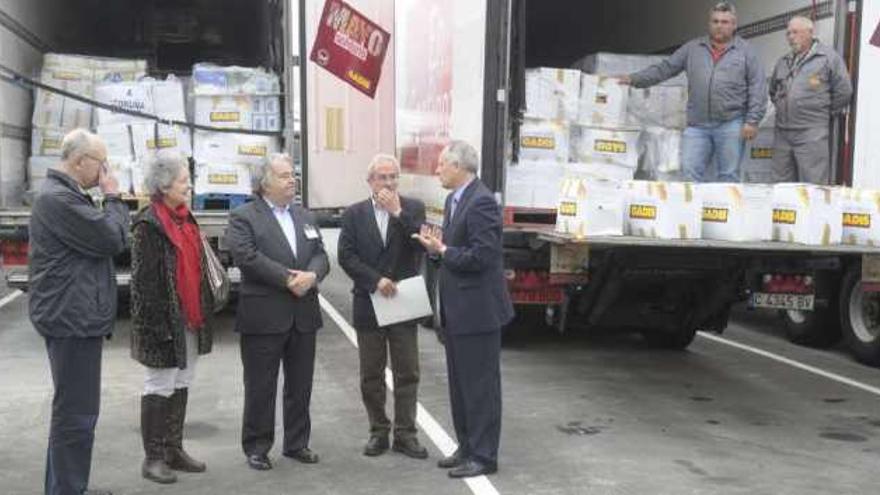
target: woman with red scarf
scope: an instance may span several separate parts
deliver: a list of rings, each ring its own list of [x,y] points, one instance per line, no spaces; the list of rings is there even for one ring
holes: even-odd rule
[[[134,358],[146,367],[145,385],[141,401],[141,428],[145,457],[142,467],[142,477],[160,483],[174,483],[177,478],[173,471],[205,472],[205,464],[195,460],[183,450],[182,440],[189,386],[193,380],[198,356],[210,352],[212,343],[211,315],[213,301],[207,278],[206,259],[202,250],[199,228],[188,208],[192,189],[187,159],[177,152],[162,151],[154,158],[145,177],[145,186],[152,199],[151,204],[140,211],[133,221],[131,301],[132,325],[131,353]]]

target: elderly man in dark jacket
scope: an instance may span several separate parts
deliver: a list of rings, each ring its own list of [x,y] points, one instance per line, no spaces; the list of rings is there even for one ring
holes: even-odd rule
[[[74,130],[64,138],[62,146],[62,164],[58,170],[49,170],[46,182],[34,201],[30,224],[30,318],[36,330],[45,338],[55,391],[53,399],[44,493],[52,495],[80,495],[87,489],[95,427],[99,412],[102,342],[112,331],[116,315],[116,288],[113,257],[127,249],[129,212],[118,196],[118,183],[107,167],[107,149],[99,137],[84,130]],[[99,186],[105,198],[103,208],[99,208],[84,190]]]

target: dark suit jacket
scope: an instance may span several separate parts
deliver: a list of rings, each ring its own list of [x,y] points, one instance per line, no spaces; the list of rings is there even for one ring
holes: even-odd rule
[[[453,194],[447,196],[444,212],[443,241],[448,248],[440,260],[439,283],[442,322],[447,333],[451,335],[466,335],[497,331],[513,318],[513,310],[503,272],[502,221],[501,211],[491,192],[479,179],[474,179],[463,192],[451,222],[449,218]]]
[[[236,321],[236,331],[246,334],[271,334],[288,332],[293,326],[300,332],[314,332],[322,326],[322,319],[318,301],[318,289],[314,287],[302,297],[294,297],[287,287],[288,269],[292,269],[315,272],[319,282],[326,276],[330,268],[321,237],[312,214],[298,205],[291,205],[290,210],[294,222],[297,245],[297,257],[293,256],[282,230],[268,204],[260,197],[237,208],[231,212],[226,239],[235,264],[241,271],[242,277]],[[305,226],[311,226],[318,235],[316,239],[308,239],[304,233]]]
[[[418,241],[411,238],[412,234],[417,233],[425,220],[425,208],[423,203],[414,199],[401,197],[402,212],[398,218],[389,215],[387,238],[387,244],[383,244],[372,204],[370,199],[351,205],[343,214],[338,246],[338,260],[340,265],[353,281],[353,323],[357,330],[375,329],[377,325],[370,297],[381,277],[386,277],[395,282],[418,275],[423,249]]]

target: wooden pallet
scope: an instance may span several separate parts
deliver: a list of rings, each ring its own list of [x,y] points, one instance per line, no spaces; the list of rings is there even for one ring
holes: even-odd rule
[[[503,211],[503,216],[504,226],[509,227],[544,228],[552,230],[555,226],[557,213],[555,209],[516,207],[505,207]]]
[[[254,196],[241,194],[226,194],[212,193],[210,194],[202,194],[193,196],[193,209],[197,211],[222,211],[234,209],[252,200]]]

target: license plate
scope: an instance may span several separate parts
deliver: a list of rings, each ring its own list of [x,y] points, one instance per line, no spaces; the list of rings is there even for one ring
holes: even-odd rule
[[[764,293],[752,293],[752,307],[772,308],[790,310],[813,311],[814,303],[815,296],[811,294]]]

